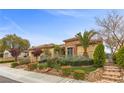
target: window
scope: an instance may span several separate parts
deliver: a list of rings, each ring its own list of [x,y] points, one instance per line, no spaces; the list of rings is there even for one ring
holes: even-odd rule
[[[67,55],[69,56],[73,56],[73,48],[71,47],[69,48],[67,48]]]

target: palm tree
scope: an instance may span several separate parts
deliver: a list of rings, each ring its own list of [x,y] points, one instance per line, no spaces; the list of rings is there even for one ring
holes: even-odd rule
[[[84,50],[83,56],[88,57],[89,57],[88,54],[87,49],[89,46],[89,42],[90,44],[91,38],[98,32],[93,31],[95,30],[91,30],[89,31],[85,31],[82,36],[81,32],[79,32],[76,36],[78,39],[79,37],[79,40]]]

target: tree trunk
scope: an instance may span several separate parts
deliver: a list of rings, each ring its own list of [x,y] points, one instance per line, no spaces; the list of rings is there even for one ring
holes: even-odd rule
[[[87,50],[87,48],[84,48],[84,51],[83,56],[88,57],[89,57]]]
[[[36,56],[36,62],[38,62],[38,56]]]
[[[17,62],[17,57],[15,57],[15,61]]]

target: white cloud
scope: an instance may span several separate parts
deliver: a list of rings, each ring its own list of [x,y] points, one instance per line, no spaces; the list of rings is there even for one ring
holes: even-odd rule
[[[24,34],[26,34],[28,32],[26,31],[18,24],[13,20],[10,18],[6,16],[4,16],[4,19],[8,22],[11,27],[12,28],[17,30]]]
[[[35,46],[45,44],[54,43],[58,44],[63,43],[61,42],[63,41],[58,38],[57,38],[53,37],[55,38],[46,36],[45,35],[37,34],[34,35],[30,34],[31,35],[26,35],[27,39],[29,39],[31,44],[33,45],[31,46]]]
[[[47,12],[53,15],[61,15],[75,17],[77,18],[82,17],[86,15],[82,15],[84,14],[79,10],[74,10],[68,9],[70,10],[65,9],[61,10],[58,9],[54,10],[44,10]]]

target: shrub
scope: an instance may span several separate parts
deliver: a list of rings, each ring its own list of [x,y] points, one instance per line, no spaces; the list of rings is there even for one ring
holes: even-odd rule
[[[72,61],[70,63],[71,66],[76,66],[89,65],[93,65],[93,60],[92,59],[88,59],[78,58],[74,58],[76,59],[72,59]]]
[[[31,63],[33,64],[28,64],[28,70],[30,70],[31,71],[36,69],[37,67],[37,63]]]
[[[53,60],[50,58],[48,60],[47,58],[47,63],[48,67],[49,67],[53,68],[54,66]]]
[[[46,68],[47,68],[47,64],[43,63],[45,64],[38,63],[40,64],[37,64],[37,66],[39,69],[40,70]]]
[[[19,62],[20,65],[29,64],[30,63],[30,59],[28,58],[23,58],[25,59],[20,59]]]
[[[60,71],[61,65],[60,64],[55,64],[54,67],[58,73],[59,69]]]
[[[97,67],[102,67],[105,63],[106,55],[105,57],[104,45],[103,44],[99,44],[96,48],[93,55],[94,61],[94,65]]]
[[[65,66],[61,68],[63,76],[64,75],[65,76],[69,76],[71,74],[71,70],[72,71],[70,66]]]
[[[47,62],[48,67],[54,68],[58,63],[59,65],[60,59],[58,58],[49,58],[48,57]]]
[[[124,68],[124,47],[123,47],[119,49],[116,55],[116,63],[120,66]]]
[[[61,66],[65,66],[68,65],[68,60],[65,58],[61,58],[59,62]]]
[[[78,80],[81,80],[79,79],[84,80],[85,76],[85,72],[82,70],[74,70],[73,73],[73,77]]]
[[[47,62],[47,58],[48,59],[46,55],[44,55],[40,56],[40,58],[39,63],[43,63]]]
[[[72,66],[76,66],[89,65],[93,65],[93,60],[88,58],[82,57],[64,57],[66,58],[61,58],[60,63],[63,67],[64,64],[64,66],[68,65]]]
[[[11,67],[14,68],[20,64],[16,62],[12,62],[14,63],[11,63]]]

